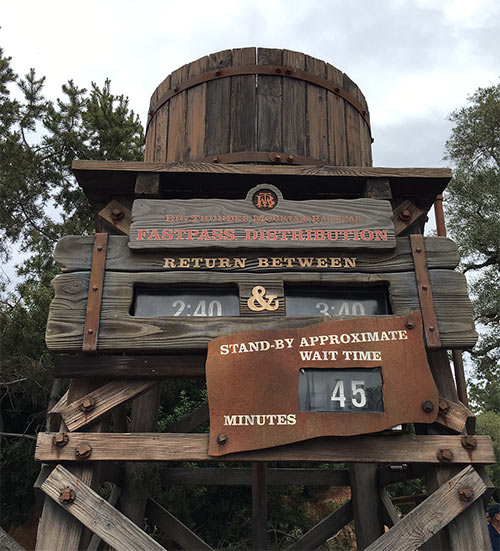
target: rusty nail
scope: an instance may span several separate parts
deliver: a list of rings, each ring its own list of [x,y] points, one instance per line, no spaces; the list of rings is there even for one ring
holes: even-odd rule
[[[277,74],[281,73],[281,68],[277,67],[276,69],[275,67],[275,73],[279,73]]]
[[[92,329],[88,329],[87,332],[89,334],[93,334],[94,332],[94,330]]]
[[[412,219],[411,218],[411,213],[408,209],[404,209],[399,215],[399,218],[404,221]]]
[[[222,72],[219,68],[218,70],[215,71],[215,75],[217,76],[221,76]]]
[[[91,411],[95,406],[95,401],[90,397],[86,397],[81,402],[79,407],[81,411],[86,412]]]
[[[453,452],[449,449],[439,449],[436,455],[437,455],[437,459],[441,462],[449,462],[453,461],[454,457],[454,456]]]
[[[176,94],[179,90],[179,87],[177,86],[175,86],[173,90]]]
[[[123,218],[124,214],[120,209],[116,208],[111,211],[111,216],[113,220],[119,220]]]
[[[286,69],[285,70],[285,74],[289,75],[292,74],[292,69],[288,68]]]
[[[467,502],[471,501],[473,497],[474,493],[472,489],[469,487],[463,487],[458,491],[461,500]]]
[[[462,437],[461,442],[463,447],[468,450],[472,450],[476,449],[477,445],[477,439],[475,436],[471,435],[467,435]]]
[[[435,327],[433,326],[429,326],[429,328],[428,328],[430,332],[434,332],[435,331]]]
[[[84,444],[79,444],[75,449],[75,456],[80,459],[84,459],[89,457],[92,453],[92,449],[90,445],[88,444],[82,443]]]
[[[288,155],[287,157],[287,161],[289,162],[293,162],[295,158],[294,155]]]
[[[58,447],[62,447],[66,446],[69,440],[69,438],[68,434],[64,433],[58,433],[53,437],[52,441],[54,445]]]
[[[97,251],[99,251],[99,252],[103,250],[103,246],[102,245],[98,245],[100,246],[97,246]]]
[[[220,163],[220,158],[219,156],[215,156],[214,158],[213,156],[213,162],[216,163]]]
[[[223,445],[227,442],[228,438],[227,435],[223,434],[219,434],[217,437],[217,443],[221,445]]]
[[[282,160],[281,159],[281,155],[280,154],[276,154],[275,156],[275,160],[278,161]]]
[[[60,492],[59,497],[59,501],[62,503],[71,503],[75,500],[76,494],[75,490],[73,488],[67,487]]]
[[[416,326],[415,325],[412,320],[407,320],[405,324],[405,327],[411,330],[412,329]]]
[[[340,90],[340,88],[339,87],[335,87],[334,90],[337,94]]]
[[[422,290],[427,291],[428,287],[427,285],[423,284],[422,286]]]
[[[362,112],[362,116],[366,116],[367,114],[367,113],[364,109]]]
[[[422,248],[420,247],[416,247],[416,249],[415,249],[417,253],[418,253],[422,252]]]
[[[92,287],[93,291],[98,291],[99,287],[96,285],[95,285]]]
[[[443,399],[440,399],[439,402],[439,411],[444,414],[448,412],[449,410],[449,405],[447,401]]]
[[[434,405],[432,401],[430,400],[424,400],[422,403],[422,409],[427,413],[431,413],[434,409]]]

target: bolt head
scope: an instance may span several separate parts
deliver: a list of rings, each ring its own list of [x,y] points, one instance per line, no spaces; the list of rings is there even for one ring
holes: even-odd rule
[[[473,498],[474,494],[473,490],[469,487],[464,487],[459,490],[459,495],[461,500],[466,502],[470,502]]]
[[[289,75],[292,74],[292,69],[288,68],[286,69],[285,70],[285,74]]]
[[[429,326],[429,328],[428,328],[430,332],[434,332],[435,331],[435,327],[433,326]]]
[[[216,163],[220,163],[220,157],[216,156],[214,157],[213,158],[213,162]]]
[[[467,435],[462,437],[461,442],[463,447],[468,450],[472,450],[476,449],[477,445],[477,439],[475,436],[471,435]]]
[[[69,439],[69,438],[68,434],[64,433],[58,433],[53,437],[52,441],[55,446],[59,447],[63,447],[68,443]]]
[[[117,208],[116,208],[111,211],[111,216],[113,220],[119,220],[123,218],[124,216],[124,215],[123,211]]]
[[[76,493],[74,489],[69,487],[65,487],[60,493],[59,497],[59,501],[62,503],[71,503],[75,500],[76,496]]]
[[[439,402],[439,412],[442,413],[447,413],[449,410],[449,405],[447,401],[443,399],[440,399]]]
[[[434,405],[432,401],[430,400],[424,400],[422,403],[422,409],[427,413],[431,413],[434,409]]]
[[[82,400],[79,407],[81,411],[86,412],[90,411],[95,407],[95,403],[93,399],[91,397],[87,397]]]
[[[405,324],[405,326],[406,328],[411,330],[412,329],[416,326],[415,325],[411,320],[407,320]]]
[[[410,210],[406,209],[405,209],[399,214],[399,218],[402,220],[406,221],[411,219],[411,214]]]
[[[228,439],[227,435],[223,434],[219,434],[217,437],[217,443],[220,445],[225,445],[228,440]]]
[[[76,458],[80,459],[84,459],[89,457],[92,453],[92,449],[90,445],[88,444],[79,444],[75,449],[75,454]]]
[[[97,251],[101,252],[103,250],[103,246],[101,245],[100,245],[96,247]]]
[[[423,284],[422,286],[422,290],[427,291],[428,287],[426,284]]]
[[[422,248],[420,247],[418,247],[415,249],[417,253],[421,253],[422,252]]]
[[[439,461],[444,462],[449,462],[453,461],[454,457],[454,456],[453,452],[449,449],[439,449],[436,455]]]

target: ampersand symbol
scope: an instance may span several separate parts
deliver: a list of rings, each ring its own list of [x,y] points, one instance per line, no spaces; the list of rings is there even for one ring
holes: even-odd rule
[[[255,286],[252,290],[252,294],[247,303],[249,309],[253,311],[264,311],[262,310],[274,311],[279,308],[279,300],[277,299],[277,295],[268,295],[266,298],[266,289],[262,286]]]

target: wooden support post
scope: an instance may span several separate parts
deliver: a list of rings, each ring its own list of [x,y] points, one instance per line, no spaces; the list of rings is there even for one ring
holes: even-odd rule
[[[42,486],[42,490],[60,507],[86,526],[117,551],[165,551],[164,548],[119,512],[79,479],[59,464]],[[43,548],[44,551],[67,551],[66,547],[56,546]]]
[[[175,517],[155,501],[149,497],[147,504],[146,514],[148,518],[170,538],[184,549],[207,551],[213,551],[211,547]]]
[[[382,505],[382,512],[385,524],[390,527],[394,526],[396,524],[401,520],[395,508],[388,492],[384,488],[380,488],[379,493]]]
[[[268,518],[267,501],[267,467],[266,463],[260,463],[254,462],[252,465],[252,547],[253,551],[265,551],[267,548],[267,522]]]
[[[447,481],[428,498],[402,519],[391,529],[368,547],[365,551],[415,551],[434,534],[459,515],[458,523],[464,526],[463,538],[460,542],[456,542],[450,549],[472,550],[487,549],[489,544],[482,539],[474,539],[478,534],[471,532],[465,533],[468,525],[463,513],[471,508],[474,502],[481,503],[480,497],[484,492],[486,488],[481,478],[472,466],[468,466],[451,479]],[[486,530],[486,524],[483,518],[483,525]]]
[[[120,506],[123,513],[137,525],[142,526],[144,520],[144,516],[148,495],[148,490],[147,485],[141,476],[142,468],[132,464],[126,464],[124,471],[124,478],[121,485],[122,491],[120,502]],[[157,384],[155,388],[143,394],[133,402],[130,426],[130,432],[154,432],[156,428],[159,403],[161,388],[161,384]]]
[[[158,198],[160,195],[160,190],[159,186],[160,180],[160,173],[139,173],[136,178],[136,182],[134,191],[135,195],[139,197],[152,198]]]
[[[288,548],[291,551],[305,551],[317,549],[322,544],[332,537],[353,519],[352,501],[350,499],[334,512],[329,515],[310,530]]]
[[[380,536],[384,533],[384,528],[382,520],[382,511],[378,488],[377,464],[364,465],[358,464],[351,464],[349,468],[351,483],[351,493],[353,505],[353,513],[357,545],[358,550],[360,551],[366,548]]]

